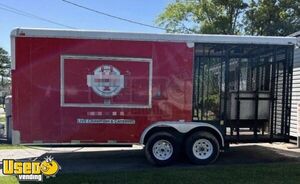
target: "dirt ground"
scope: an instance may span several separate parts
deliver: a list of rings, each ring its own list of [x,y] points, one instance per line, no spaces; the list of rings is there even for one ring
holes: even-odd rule
[[[61,166],[63,172],[67,173],[88,172],[111,171],[134,170],[151,168],[155,167],[148,163],[144,156],[144,153],[141,146],[134,146],[131,148],[101,148],[97,147],[57,148],[52,148],[46,147],[25,149],[13,150],[1,150],[0,155],[0,160],[9,158],[18,159],[33,159],[37,157],[41,160],[48,155],[50,155],[56,159]],[[215,165],[242,164],[267,163],[286,162],[300,162],[300,149],[292,144],[274,143],[272,144],[247,144],[231,145],[231,149],[226,152],[221,154]],[[183,155],[176,164],[168,167],[196,167],[190,163]]]

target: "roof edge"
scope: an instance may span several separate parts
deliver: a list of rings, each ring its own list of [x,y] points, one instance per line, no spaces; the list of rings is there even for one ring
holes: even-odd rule
[[[182,42],[219,43],[230,43],[253,44],[268,44],[289,45],[293,45],[297,43],[297,38],[289,36],[288,37],[266,36],[260,36],[238,35],[229,35],[207,34],[191,34],[151,33],[122,32],[109,31],[97,30],[87,30],[65,29],[59,29],[37,28],[16,28],[11,31],[11,36],[14,37],[22,36],[23,37],[35,37],[66,38],[70,38],[97,39],[125,40],[148,41],[159,41]]]

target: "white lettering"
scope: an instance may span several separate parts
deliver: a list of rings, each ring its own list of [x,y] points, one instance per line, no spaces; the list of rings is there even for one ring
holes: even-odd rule
[[[42,175],[18,175],[19,182],[20,181],[42,181]]]
[[[79,119],[81,118],[77,119],[77,123],[84,124],[135,124],[135,120],[131,119]]]

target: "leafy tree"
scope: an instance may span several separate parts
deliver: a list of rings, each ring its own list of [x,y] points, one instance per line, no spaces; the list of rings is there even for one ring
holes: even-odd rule
[[[246,34],[255,35],[264,35],[281,36],[285,36],[300,30],[300,0],[251,0],[249,7],[245,14],[244,20],[245,26],[245,30]]]
[[[300,0],[177,0],[174,2],[169,4],[164,11],[160,14],[156,20],[157,25],[165,28],[168,32],[191,33],[227,34],[240,34],[257,35],[280,36],[285,36],[300,30]]]
[[[160,14],[156,21],[156,24],[165,28],[169,32],[192,33],[200,33],[223,34],[236,34],[240,33],[241,23],[240,17],[247,7],[247,4],[242,1],[244,0],[177,0],[174,2],[169,4],[166,8],[164,12]]]
[[[7,51],[6,51],[2,48],[0,48],[0,84],[0,96],[1,100],[0,103],[4,104],[5,100],[5,97],[10,94],[11,84],[10,74],[10,70],[11,62],[9,57]]]

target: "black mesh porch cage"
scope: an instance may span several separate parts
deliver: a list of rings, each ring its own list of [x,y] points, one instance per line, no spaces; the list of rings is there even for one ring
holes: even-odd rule
[[[291,106],[292,79],[293,57],[294,45],[274,45],[240,44],[209,44],[197,43],[195,47],[194,76],[193,105],[193,121],[204,122],[212,124],[219,127],[224,134],[227,141],[232,142],[260,142],[287,141],[289,137],[290,116]]]

